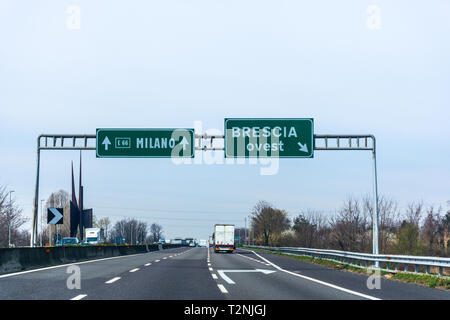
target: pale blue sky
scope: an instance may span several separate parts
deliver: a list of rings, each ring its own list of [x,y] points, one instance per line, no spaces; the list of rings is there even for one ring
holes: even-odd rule
[[[204,129],[223,129],[223,119],[235,117],[309,117],[315,118],[315,133],[373,133],[378,139],[379,192],[399,201],[401,207],[414,200],[422,200],[427,204],[444,205],[450,198],[450,125],[450,63],[449,59],[450,1],[313,1],[275,0],[43,1],[0,1],[0,182],[13,190],[26,215],[31,217],[36,165],[36,137],[41,133],[94,133],[97,127],[194,127],[194,120],[202,121]],[[258,166],[240,165],[175,165],[168,159],[96,159],[94,152],[84,152],[85,203],[98,216],[110,216],[113,221],[128,216],[162,224],[169,238],[174,236],[205,238],[210,234],[214,223],[229,222],[241,225],[255,203],[262,198],[288,211],[292,216],[305,207],[332,212],[349,195],[357,196],[373,192],[370,152],[318,152],[314,159],[282,160],[277,176],[260,176]],[[78,160],[78,152],[59,152],[43,151],[42,156],[40,199],[59,189],[70,190],[70,160]],[[381,30],[367,28],[367,8],[370,4],[381,8]],[[70,4],[81,8],[80,30],[69,30],[66,25],[69,14],[65,11]]]

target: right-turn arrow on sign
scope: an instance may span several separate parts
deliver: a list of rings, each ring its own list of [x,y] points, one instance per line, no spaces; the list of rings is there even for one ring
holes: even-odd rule
[[[47,223],[50,224],[63,224],[63,208],[48,208],[47,211]]]

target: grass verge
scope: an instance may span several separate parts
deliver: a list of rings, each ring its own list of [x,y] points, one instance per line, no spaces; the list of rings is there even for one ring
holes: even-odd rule
[[[421,274],[402,272],[390,272],[382,270],[380,275],[387,279],[388,279],[417,284],[433,288],[437,288],[450,291],[450,278],[445,278],[434,275]],[[340,263],[334,261],[306,256],[292,255],[284,253],[271,251],[268,250],[251,248],[251,250],[263,252],[271,254],[278,255],[306,262],[311,263],[338,270],[364,274],[368,274],[368,269]]]

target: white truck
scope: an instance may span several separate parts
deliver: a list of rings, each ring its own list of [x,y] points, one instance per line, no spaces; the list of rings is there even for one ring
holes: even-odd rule
[[[86,243],[92,245],[103,244],[105,240],[103,228],[86,228],[85,231],[85,235]]]
[[[235,226],[228,224],[216,224],[214,227],[214,253],[223,252],[227,252],[232,253],[235,249],[234,236],[235,238]]]

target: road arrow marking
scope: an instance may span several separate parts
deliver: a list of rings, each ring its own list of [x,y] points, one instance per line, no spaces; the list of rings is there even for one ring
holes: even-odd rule
[[[54,215],[53,219],[48,222],[48,224],[54,224],[58,223],[63,216],[56,208],[49,208],[50,212]]]
[[[298,142],[299,147],[300,146],[299,150],[304,152],[308,153],[308,148],[306,142],[305,144],[301,144],[301,142]]]
[[[180,142],[182,145],[183,146],[183,150],[186,150],[186,146],[189,144],[185,137],[184,136],[181,142]]]
[[[106,151],[108,151],[108,147],[111,143],[107,136],[106,136],[102,143],[104,146]]]
[[[230,272],[260,272],[267,275],[268,274],[270,274],[276,272],[276,271],[264,269],[256,269],[252,270],[217,270],[217,272],[227,283],[231,284],[235,284],[236,283],[232,280],[226,275],[225,276],[225,272],[229,273]]]

